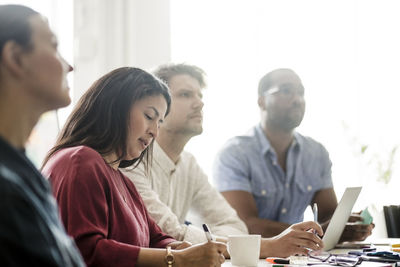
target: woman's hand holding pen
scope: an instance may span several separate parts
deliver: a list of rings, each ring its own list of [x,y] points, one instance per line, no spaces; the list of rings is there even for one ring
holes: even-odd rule
[[[225,257],[223,255],[226,251],[226,245],[223,243],[213,241],[212,235],[207,225],[203,224],[205,235],[208,241],[206,243],[197,245],[184,249],[180,251],[176,251],[176,257],[175,266],[211,266],[220,266],[225,261]]]
[[[226,245],[222,243],[213,241],[209,241],[202,244],[194,245],[188,248],[181,250],[174,251],[175,258],[175,262],[174,267],[184,267],[191,266],[195,267],[200,266],[220,266],[226,260],[222,254],[226,251]]]
[[[185,241],[176,241],[168,244],[171,248],[175,250],[179,250],[187,248],[193,245],[189,242]]]
[[[320,225],[316,222],[308,221],[310,222],[305,222],[294,224],[277,236],[267,239],[263,239],[261,243],[261,257],[275,256],[280,257],[286,257],[297,254],[307,255],[309,249],[314,250],[319,250],[323,248],[323,242],[319,236],[323,236],[323,231]],[[312,229],[313,231],[309,231]],[[314,231],[317,233],[316,235]]]

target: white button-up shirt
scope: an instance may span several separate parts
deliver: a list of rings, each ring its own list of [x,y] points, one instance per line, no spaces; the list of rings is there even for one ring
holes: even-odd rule
[[[209,182],[207,177],[191,154],[184,151],[176,164],[171,160],[156,142],[154,142],[153,160],[149,176],[146,176],[143,163],[134,169],[122,169],[123,173],[134,182],[137,189],[141,195],[150,214],[162,229],[166,233],[178,240],[188,241],[194,243],[206,242],[205,232],[200,228],[193,225],[186,225],[185,222],[189,211],[193,212],[203,223],[207,223],[214,235],[223,236],[248,233],[247,227],[240,219],[235,211],[227,202],[224,198]]]

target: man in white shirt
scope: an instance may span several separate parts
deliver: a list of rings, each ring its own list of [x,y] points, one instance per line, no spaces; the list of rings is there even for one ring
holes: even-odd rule
[[[227,235],[247,234],[248,230],[235,211],[227,202],[216,189],[211,186],[207,177],[191,154],[184,151],[184,147],[191,138],[202,133],[202,109],[204,105],[202,98],[202,90],[205,86],[204,71],[197,67],[185,64],[170,64],[161,66],[155,71],[155,75],[166,82],[169,86],[172,100],[170,113],[166,118],[160,129],[159,134],[154,145],[153,160],[147,173],[143,163],[136,168],[122,170],[133,182],[141,195],[150,214],[164,231],[178,240],[194,243],[206,242],[206,237],[202,228],[189,224],[185,224],[185,220],[190,209],[200,217],[203,222],[208,224],[218,241],[226,241]],[[287,256],[298,253],[299,254],[308,252],[304,248],[319,249],[323,242],[315,235],[305,231],[311,228],[316,229],[322,236],[322,228],[313,222],[307,222],[294,225],[278,236],[270,239],[263,239],[261,247],[261,257],[270,255],[279,256]]]

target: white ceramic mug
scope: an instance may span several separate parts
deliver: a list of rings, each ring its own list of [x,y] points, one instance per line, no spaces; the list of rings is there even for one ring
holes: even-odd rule
[[[228,251],[230,255],[232,265],[237,266],[257,266],[259,261],[260,251],[261,235],[228,235]]]

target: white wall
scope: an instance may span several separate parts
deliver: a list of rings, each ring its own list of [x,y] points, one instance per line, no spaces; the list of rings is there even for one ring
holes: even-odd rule
[[[75,38],[74,57],[75,66],[74,79],[74,104],[94,81],[104,74],[115,68],[125,66],[132,66],[149,69],[159,64],[170,60],[170,27],[169,0],[112,0],[74,0],[74,34]]]

